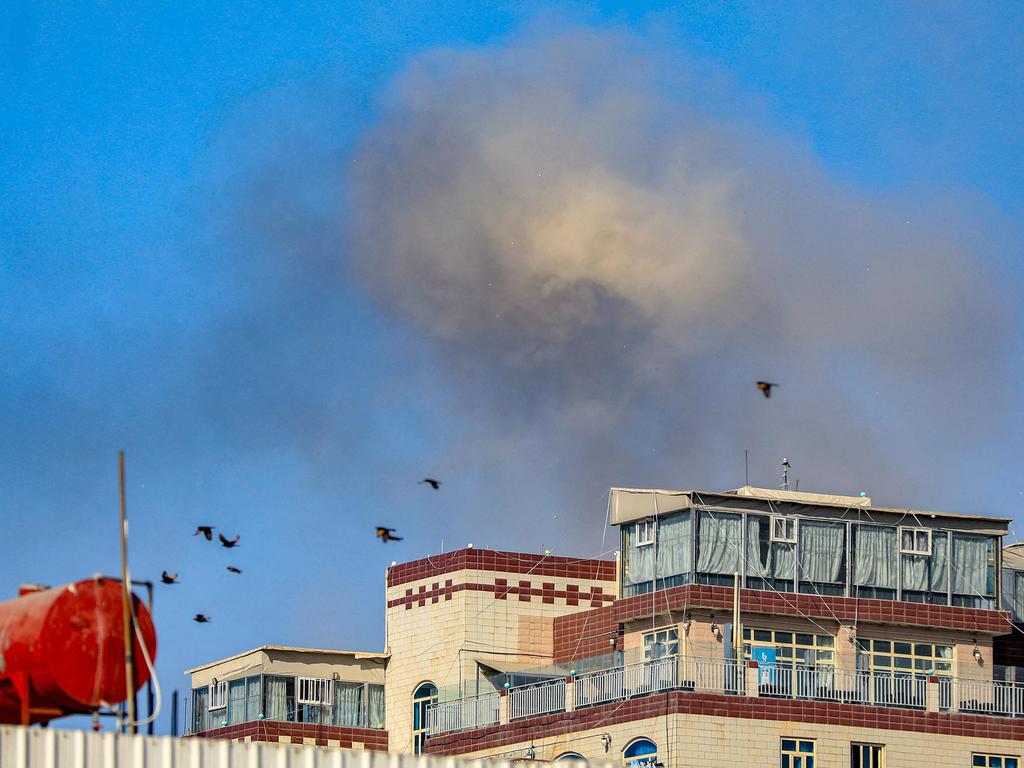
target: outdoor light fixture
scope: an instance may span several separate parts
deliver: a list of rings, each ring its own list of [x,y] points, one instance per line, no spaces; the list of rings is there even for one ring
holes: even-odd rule
[[[710,629],[711,633],[714,635],[716,639],[721,640],[722,638],[722,631],[713,615],[712,617],[712,623]]]
[[[617,639],[617,635],[613,634],[609,637],[609,643],[611,647],[615,647]]]
[[[575,677],[577,676],[577,672],[574,668],[569,671],[570,676]]]
[[[607,733],[603,733],[600,738],[604,748],[605,752],[608,752],[612,741],[611,735]]]
[[[682,622],[683,626],[684,634],[688,634],[690,630],[692,622],[691,618],[687,615]]]
[[[527,750],[527,755],[528,759],[535,759],[536,755],[535,749],[532,743]]]
[[[979,648],[976,640],[974,640],[974,644],[972,652],[973,657],[977,660],[979,664],[982,662],[982,654]]]

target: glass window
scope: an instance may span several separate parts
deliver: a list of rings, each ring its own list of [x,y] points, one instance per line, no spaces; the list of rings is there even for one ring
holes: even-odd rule
[[[1010,756],[978,753],[974,753],[972,761],[972,766],[979,768],[1019,768],[1020,760],[1019,756]]]
[[[657,762],[657,748],[654,742],[645,738],[638,738],[628,744],[623,753],[623,761],[625,765],[637,768],[649,766],[654,766]]]
[[[744,657],[750,660],[753,646],[771,646],[775,648],[777,660],[781,662],[794,662],[801,665],[812,666],[819,664],[834,665],[834,637],[827,635],[817,635],[805,633],[797,633],[750,628],[744,628]]]
[[[424,682],[416,690],[413,695],[413,722],[414,750],[415,754],[423,753],[426,739],[427,717],[427,710],[429,706],[436,703],[438,699],[438,689],[432,682]]]
[[[264,700],[263,713],[267,719],[294,722],[296,718],[295,689],[295,679],[291,677],[271,675],[265,675],[263,679],[263,694]]]
[[[655,524],[654,520],[645,520],[635,523],[635,529],[636,537],[635,541],[638,546],[652,545],[654,543],[655,531]]]
[[[247,721],[252,721],[257,720],[262,712],[262,684],[261,677],[257,675],[246,678],[246,711],[245,716]]]
[[[676,627],[645,633],[643,639],[644,661],[651,661],[670,656],[675,656],[679,654],[678,633]]]
[[[846,571],[846,524],[812,520],[802,520],[798,530],[798,551],[799,591],[804,593],[830,595],[841,595],[845,593]]]
[[[850,764],[851,768],[884,768],[884,746],[880,745],[872,744],[851,743],[850,753],[851,755]]]
[[[690,513],[686,511],[662,516],[656,519],[622,527],[623,576],[622,593],[624,597],[647,593],[656,587],[653,582],[656,574],[658,590],[690,582],[692,567],[692,531],[690,521]]]
[[[925,643],[895,642],[884,640],[871,640],[866,638],[857,640],[857,668],[862,670],[895,674],[905,674],[913,672],[921,674],[948,676],[953,675],[953,645]]]
[[[740,572],[742,567],[743,520],[742,515],[700,510],[698,517],[697,570],[704,583],[732,585],[735,573]]]
[[[815,764],[814,748],[815,744],[813,740],[790,738],[782,738],[781,743],[781,768],[814,768]]]
[[[586,759],[578,753],[574,752],[566,752],[555,758],[555,761],[572,761],[582,763],[586,763]]]

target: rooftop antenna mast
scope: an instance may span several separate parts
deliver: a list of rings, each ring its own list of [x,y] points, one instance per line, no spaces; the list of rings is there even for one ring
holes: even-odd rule
[[[784,457],[781,463],[783,470],[783,482],[782,486],[784,490],[789,491],[789,472],[791,465],[788,458]]]

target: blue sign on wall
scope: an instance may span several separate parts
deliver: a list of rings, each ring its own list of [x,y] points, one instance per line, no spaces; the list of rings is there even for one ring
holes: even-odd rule
[[[760,685],[769,684],[774,684],[776,679],[776,647],[758,647],[756,646],[751,648],[751,658],[758,663],[758,681]]]

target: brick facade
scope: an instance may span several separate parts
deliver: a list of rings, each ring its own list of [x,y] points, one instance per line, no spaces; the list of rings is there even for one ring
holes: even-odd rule
[[[215,729],[191,735],[192,737],[230,740],[312,745],[353,749],[364,749],[372,751],[388,751],[388,734],[387,730],[357,728],[266,720],[256,720]]]
[[[429,557],[392,566],[388,572],[387,587],[391,587],[432,578],[459,571],[481,571],[532,575],[536,577],[547,576],[595,581],[614,581],[616,577],[616,566],[614,561],[587,559],[497,551],[474,548],[464,548],[453,552]]]

